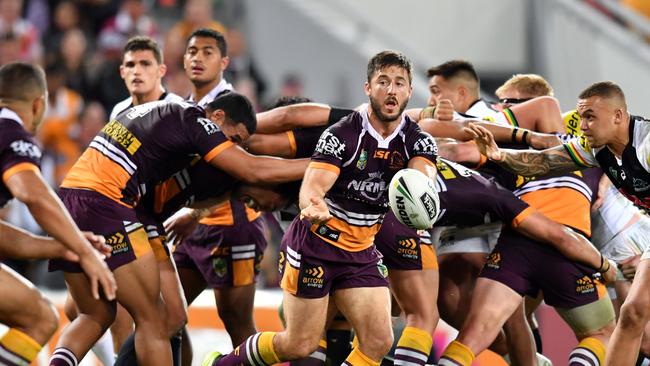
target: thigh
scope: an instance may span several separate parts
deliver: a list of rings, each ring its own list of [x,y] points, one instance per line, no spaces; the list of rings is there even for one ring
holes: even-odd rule
[[[39,314],[42,308],[35,305],[43,301],[47,301],[40,293],[33,284],[5,265],[0,264],[0,290],[4,295],[0,297],[0,322],[11,327],[23,328],[29,326],[34,320],[39,318]],[[34,306],[26,306],[26,304],[34,304]]]
[[[215,301],[219,311],[223,311],[252,315],[252,311],[254,306],[255,291],[256,289],[254,283],[246,286],[232,287],[227,287],[214,290]]]
[[[113,272],[118,286],[117,298],[119,303],[124,306],[137,324],[140,320],[145,318],[150,319],[160,315],[160,276],[157,261],[152,251],[149,254],[137,259],[137,260],[122,266]]]
[[[181,284],[176,268],[172,260],[168,257],[166,261],[159,261],[158,265],[160,273],[160,287],[162,296],[168,308],[174,311],[185,312],[187,304]]]
[[[437,321],[437,308],[438,286],[438,270],[428,269],[430,270],[409,270],[405,271],[399,270],[393,270],[389,271],[389,279],[391,291],[402,309],[407,316],[414,314],[419,315],[432,321]],[[432,328],[427,330],[433,331],[436,324],[427,324]]]
[[[324,331],[327,315],[329,296],[317,298],[304,298],[294,295],[287,291],[284,291],[283,305],[284,315],[286,326],[285,332],[289,338],[311,340],[317,343]]]
[[[203,276],[199,271],[194,268],[178,267],[178,274],[184,295],[185,298],[188,304],[190,304],[207,288],[207,284]]]
[[[384,287],[360,287],[356,288],[351,288],[341,289],[334,292],[333,297],[337,307],[350,323],[361,341],[370,337],[377,336],[383,336],[388,332],[392,334],[391,326],[390,307],[391,300],[388,288]]]

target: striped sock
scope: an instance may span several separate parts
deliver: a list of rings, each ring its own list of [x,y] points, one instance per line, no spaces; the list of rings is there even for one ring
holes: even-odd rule
[[[28,335],[18,330],[11,328],[0,340],[0,364],[15,365],[29,365],[31,361],[35,359],[42,346]]]
[[[577,347],[569,354],[569,366],[599,366],[604,365],[605,355],[605,346],[599,339],[588,337],[581,340]]]
[[[399,366],[411,366],[424,365],[428,358],[432,345],[432,338],[430,334],[424,330],[413,327],[406,327],[403,331],[394,353],[394,365]]]
[[[438,363],[438,366],[470,366],[475,357],[472,351],[466,346],[458,341],[454,340],[447,347],[443,353]]]
[[[275,332],[261,332],[251,336],[233,351],[229,354],[216,360],[212,366],[234,366],[238,365],[267,366],[279,363],[281,362],[275,352],[272,343]]]
[[[60,347],[56,348],[49,361],[49,366],[77,366],[78,362],[77,358],[73,352],[66,348]]]
[[[381,361],[375,361],[370,358],[364,354],[360,351],[359,347],[355,347],[350,354],[343,363],[342,365],[351,366],[379,366]]]
[[[291,361],[290,364],[292,366],[321,366],[325,365],[326,360],[327,348],[327,342],[324,338],[319,341],[319,346],[317,350],[307,357],[299,360]]]

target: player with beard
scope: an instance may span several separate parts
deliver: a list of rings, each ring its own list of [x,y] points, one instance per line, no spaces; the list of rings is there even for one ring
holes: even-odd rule
[[[268,365],[309,356],[317,348],[327,319],[328,305],[331,296],[339,309],[352,324],[359,338],[359,344],[346,359],[345,365],[377,365],[392,344],[392,331],[390,325],[390,304],[385,271],[373,242],[387,208],[387,184],[397,171],[408,166],[422,171],[431,178],[435,177],[435,142],[403,113],[412,91],[410,62],[401,54],[384,50],[369,61],[365,90],[370,100],[370,106],[360,112],[353,113],[327,129],[321,136],[304,179],[300,194],[301,217],[294,220],[283,240],[287,253],[281,284],[284,291],[284,306],[287,329],[281,333],[263,332],[252,336],[230,354],[223,356],[215,352],[205,360],[205,364],[222,365]],[[396,151],[406,158],[390,166],[388,160],[379,158],[380,154]],[[371,186],[370,190],[349,188]],[[362,160],[365,164],[353,164]]]

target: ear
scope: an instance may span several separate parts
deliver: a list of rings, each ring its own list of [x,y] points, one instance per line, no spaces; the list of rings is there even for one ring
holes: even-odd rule
[[[366,81],[364,84],[364,91],[367,96],[370,96],[370,83]]]
[[[160,64],[158,68],[158,73],[160,78],[164,77],[166,74],[167,69],[166,64]]]
[[[126,73],[125,69],[123,65],[120,65],[119,68],[120,76],[123,80],[125,77],[125,73]]]
[[[623,122],[624,120],[625,114],[622,108],[617,108],[614,113],[614,120],[616,124],[619,124]]]
[[[221,126],[225,121],[225,113],[224,111],[220,109],[216,109],[210,113],[209,118],[210,120],[219,126]]]
[[[464,98],[467,96],[468,92],[467,88],[463,85],[459,85],[457,91],[458,89],[458,93],[459,97]]]
[[[229,64],[230,60],[228,56],[224,57],[223,57],[221,62],[222,64],[222,71],[226,70]]]

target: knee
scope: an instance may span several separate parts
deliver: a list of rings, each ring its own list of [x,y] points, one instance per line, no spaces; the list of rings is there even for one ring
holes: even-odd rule
[[[620,322],[623,327],[630,328],[644,328],[649,314],[650,308],[650,304],[647,303],[647,301],[639,301],[635,299],[627,299],[632,301],[626,301],[621,308],[620,315]]]
[[[375,333],[370,337],[363,339],[359,339],[360,347],[366,354],[379,355],[386,355],[390,350],[393,344],[394,340],[392,331],[387,332],[381,332],[382,334]]]
[[[58,328],[59,322],[59,316],[53,304],[48,299],[41,297],[37,308],[38,312],[34,318],[33,317],[35,327],[39,329],[34,331],[37,333],[34,338],[38,341],[42,339],[45,341],[49,340],[54,334]]]
[[[167,325],[168,330],[171,335],[175,334],[179,331],[186,325],[188,320],[186,309],[178,309],[173,309],[168,312]]]
[[[230,326],[245,325],[252,324],[253,320],[252,313],[243,308],[239,308],[230,306],[222,306],[218,308],[218,313],[221,319],[226,325]]]
[[[283,352],[282,353],[283,358],[290,360],[294,360],[306,358],[318,349],[319,338],[316,337],[298,336],[293,337],[289,336],[284,339],[282,347]]]

